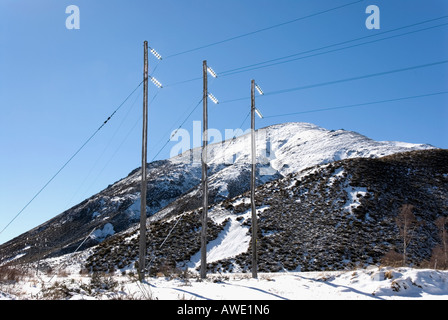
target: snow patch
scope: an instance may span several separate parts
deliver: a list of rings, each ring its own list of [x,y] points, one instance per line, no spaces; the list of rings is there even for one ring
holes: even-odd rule
[[[249,227],[243,226],[236,220],[236,217],[231,217],[227,224],[215,240],[208,242],[207,247],[207,263],[208,263],[228,258],[233,257],[248,250],[249,242],[251,237],[248,234]],[[194,268],[200,266],[200,252],[197,252],[191,259],[188,265],[189,268]]]
[[[96,240],[100,242],[104,240],[107,237],[111,235],[115,234],[115,232],[112,224],[110,223],[106,223],[102,229],[98,229],[91,233],[90,238]]]
[[[149,278],[143,283],[120,273],[110,275],[118,284],[117,288],[97,290],[86,292],[83,288],[91,281],[89,276],[80,275],[78,269],[74,269],[76,263],[68,263],[67,268],[70,274],[62,277],[53,274],[47,275],[43,273],[33,286],[29,281],[20,281],[11,285],[4,284],[0,291],[0,300],[45,299],[44,292],[56,284],[71,289],[66,299],[75,300],[83,300],[87,299],[104,300],[114,299],[123,300],[149,299],[158,300],[239,300],[243,301],[252,300],[384,300],[448,300],[448,271],[424,269],[400,268],[393,269],[373,267],[346,271],[316,272],[258,273],[258,279],[252,279],[248,273],[236,273],[226,275],[226,281],[221,274],[207,274],[207,281],[196,281],[162,277]]]
[[[364,197],[368,190],[364,187],[353,187],[349,186],[345,188],[345,190],[348,196],[348,199],[344,207],[344,209],[350,212],[351,213],[353,213],[353,209],[357,208],[360,204],[361,205],[360,201],[360,197]]]
[[[140,218],[141,204],[141,200],[140,196],[138,196],[131,206],[130,205],[126,211],[126,212],[132,220],[133,219],[138,219]],[[149,208],[150,207],[146,206],[146,211],[149,212]]]

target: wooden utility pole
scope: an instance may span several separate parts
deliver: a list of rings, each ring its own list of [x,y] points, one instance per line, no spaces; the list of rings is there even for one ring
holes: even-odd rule
[[[252,168],[251,175],[251,200],[252,222],[252,277],[257,279],[257,262],[258,258],[257,251],[257,216],[255,204],[255,191],[256,183],[255,179],[256,171],[256,156],[255,133],[255,82],[253,79],[251,82],[251,164]]]
[[[202,164],[202,180],[203,202],[203,208],[201,220],[202,220],[201,241],[201,264],[200,275],[201,279],[205,279],[207,271],[206,255],[207,235],[207,224],[208,202],[208,195],[207,160],[208,128],[208,118],[207,105],[208,101],[207,74],[207,62],[205,59],[203,62],[203,119],[202,152],[201,160]]]
[[[147,41],[144,41],[144,53],[143,92],[143,118],[142,141],[142,165],[141,188],[141,196],[140,219],[140,230],[139,253],[139,280],[144,282],[145,270],[146,246],[146,221],[147,217],[146,206],[147,176],[146,172],[147,160],[147,143],[148,111],[148,45]]]

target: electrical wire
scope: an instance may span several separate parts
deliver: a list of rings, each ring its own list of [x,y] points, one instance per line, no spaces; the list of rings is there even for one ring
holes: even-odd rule
[[[270,92],[266,92],[262,97],[272,95],[282,94],[301,90],[314,88],[324,86],[359,80],[371,78],[396,73],[413,70],[439,65],[443,64],[448,63],[448,60],[444,60],[436,62],[420,65],[414,66],[398,69],[382,72],[343,79],[314,84],[291,88],[274,91]],[[237,99],[228,100],[220,102],[222,104],[227,103],[244,100],[248,99],[248,97],[235,98]]]
[[[370,78],[390,74],[423,68],[437,65],[447,63],[448,60],[445,60],[437,62],[421,65],[413,66],[405,68],[392,70],[383,72],[360,76],[343,79],[321,83],[310,85],[286,89],[264,93],[263,96],[280,94],[301,90],[323,86],[352,81]],[[191,115],[197,108],[202,101],[202,98],[194,108],[184,120],[181,124],[174,132],[171,136],[177,133],[177,132],[183,125]],[[219,102],[222,104],[225,103],[229,103],[242,100],[249,99],[246,97]],[[153,158],[153,161],[160,153],[166,146],[171,140],[169,138]],[[374,103],[383,103],[386,102],[399,101],[396,99],[389,100],[385,100]],[[424,96],[419,96],[404,98],[400,99],[408,99],[426,96],[430,96],[428,95],[422,95]],[[340,108],[347,108],[352,106],[345,106],[341,107],[336,107],[333,109]],[[247,119],[249,113],[244,119],[243,124]],[[364,105],[373,104],[373,103],[367,103]],[[313,112],[312,110],[307,112]],[[327,109],[332,110],[333,108]],[[325,109],[320,111],[327,110]],[[436,94],[429,94],[432,95]]]
[[[313,57],[335,52],[349,49],[377,42],[399,37],[440,27],[447,26],[448,23],[444,23],[420,29],[414,30],[399,34],[389,36],[384,38],[371,40],[369,41],[352,45],[316,53],[313,54],[308,54],[310,53],[358,41],[372,37],[380,36],[385,34],[420,25],[443,19],[448,18],[448,14],[440,17],[419,22],[379,33],[344,41],[321,47],[300,52],[277,58],[264,61],[219,72],[219,76],[223,77],[246,72],[258,69],[265,68],[281,64],[293,62],[299,60]],[[178,85],[202,79],[202,76],[189,79],[166,85],[166,87]],[[306,54],[310,55],[295,58],[294,57]]]
[[[137,86],[123,101],[113,112],[103,123],[81,146],[63,165],[44,185],[29,201],[12,219],[0,232],[1,235],[12,223],[16,218],[20,216],[23,212],[39,195],[60,173],[77,155],[94,137],[111,119],[116,113],[127,101],[143,83],[143,79]]]
[[[67,210],[72,202],[76,195],[77,196],[81,189],[85,192],[90,189],[97,180],[103,171],[122,145],[124,143],[120,144],[120,145],[113,155],[109,157],[106,163],[97,175],[94,181],[87,187],[84,186],[88,179],[92,174],[94,169],[100,161],[100,159],[105,155],[106,151],[111,145],[115,138],[118,132],[133,109],[137,101],[141,94],[136,94],[135,98],[121,122],[114,133],[112,135],[108,143],[104,148],[102,152],[98,157],[94,163],[81,184],[79,185],[77,190],[72,195],[66,206]]]
[[[178,132],[188,119],[198,107],[203,100],[203,98],[200,99],[200,100],[190,112],[176,130],[172,133],[170,137],[165,143],[154,156],[152,159],[153,162],[155,159],[160,153],[167,145],[171,140],[171,137],[175,135]]]
[[[443,24],[388,37],[350,46],[308,56],[284,61],[278,61],[285,59],[338,45],[360,40],[371,36],[364,37],[351,40],[287,56],[229,70],[223,72],[219,75],[225,76],[233,74],[293,61],[313,56],[350,48],[370,43],[417,32],[431,29],[442,26],[448,25],[448,23]],[[343,8],[362,2],[364,0],[360,0],[349,3],[278,24],[222,40],[167,56],[166,58],[170,58],[227,42],[276,28]],[[281,90],[265,93],[265,95],[271,95],[282,94],[295,91],[340,83],[345,82],[358,80],[422,68],[448,63],[448,59],[442,61],[383,72],[326,82]],[[13,218],[0,232],[1,235],[11,224],[35,199],[59,174],[97,134],[112,118],[141,85],[143,80],[138,85],[101,125],[44,185],[18,213]],[[298,112],[288,114],[267,116],[264,118],[269,118],[310,112],[314,112],[346,108],[404,100],[444,94],[448,92],[439,92],[430,94],[377,101],[365,103]],[[444,16],[439,18],[433,19],[387,31],[380,34],[383,34],[448,17]],[[197,108],[202,101],[201,99],[176,130],[174,134],[178,131]],[[231,100],[223,101],[220,103],[228,103],[248,98],[245,97]],[[170,140],[168,140],[157,153],[154,158],[163,150]],[[190,80],[186,80],[178,83],[183,83],[199,79],[199,77]]]
[[[441,91],[443,92],[438,92],[419,95],[411,96],[396,98],[382,100],[362,103],[353,104],[333,107],[329,107],[316,109],[312,109],[303,111],[288,113],[272,115],[264,116],[263,119],[267,119],[271,118],[288,116],[302,114],[328,111],[349,108],[365,106],[386,103],[401,101],[406,100],[421,98],[435,96],[439,95],[448,94],[448,91]]]
[[[276,28],[303,20],[320,15],[333,11],[347,7],[358,3],[363,2],[363,0],[360,0],[329,9],[308,15],[301,17],[288,21],[267,27],[250,32],[239,35],[205,45],[194,48],[176,53],[165,57],[166,59],[192,52],[217,45],[245,37],[258,33],[262,32]]]
[[[349,49],[360,46],[377,42],[407,35],[414,33],[428,30],[433,29],[439,27],[447,26],[448,23],[445,23],[425,28],[383,38],[369,41],[344,47],[313,54],[283,61],[278,61],[285,59],[296,56],[321,50],[351,42],[358,41],[366,38],[371,37],[371,35],[364,37],[351,40],[306,51],[287,56],[266,61],[225,71],[221,72],[220,75],[222,77],[240,73],[273,66],[313,57],[326,54],[344,50]],[[383,34],[389,32],[395,31],[402,28],[400,28],[384,32]],[[405,26],[410,27],[415,25]]]

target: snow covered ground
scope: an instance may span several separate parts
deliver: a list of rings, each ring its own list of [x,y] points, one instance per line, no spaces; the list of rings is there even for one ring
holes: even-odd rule
[[[379,268],[375,266],[365,269],[331,272],[288,272],[259,274],[258,279],[252,279],[248,273],[210,274],[206,280],[200,281],[193,269],[199,264],[199,254],[193,256],[188,265],[190,272],[187,277],[178,276],[148,278],[143,284],[136,280],[135,270],[127,270],[125,275],[119,272],[115,274],[96,276],[80,274],[79,262],[85,261],[87,251],[77,253],[78,257],[63,257],[53,260],[53,274],[38,273],[33,269],[17,281],[5,281],[0,276],[0,300],[109,300],[113,299],[134,300],[239,300],[243,301],[276,300],[448,300],[448,271],[405,268]],[[395,142],[377,142],[355,133],[342,130],[330,131],[310,124],[293,123],[274,126],[258,131],[257,143],[263,163],[274,171],[284,174],[300,171],[315,165],[347,158],[364,157],[376,157],[403,151],[432,148],[424,145],[414,145]],[[247,251],[249,243],[248,228],[235,219],[212,209],[209,216],[217,222],[231,218],[218,238],[208,244],[208,263]],[[224,150],[221,144],[210,145],[210,165],[221,166],[225,158],[230,158],[235,164],[249,163],[249,134],[236,139],[227,141]],[[347,190],[349,195],[348,208],[354,208],[358,204],[356,195],[366,193],[365,188]],[[113,224],[108,224],[92,233],[93,237],[101,238],[114,233]],[[138,178],[138,171],[117,183],[116,188]],[[222,166],[227,176],[234,177],[239,168]],[[216,189],[224,195],[228,194],[228,184],[222,184]],[[211,183],[223,183],[218,169],[217,178],[210,177]],[[183,162],[189,154],[169,160]],[[128,211],[140,210],[137,201]],[[95,210],[94,217],[101,215]]]
[[[335,271],[260,273],[257,279],[253,279],[250,273],[238,273],[208,274],[207,279],[201,281],[196,270],[200,263],[200,253],[193,255],[187,266],[189,272],[181,272],[167,276],[149,277],[142,283],[137,280],[135,269],[117,271],[113,274],[82,274],[81,266],[92,250],[88,249],[84,251],[42,261],[41,265],[51,265],[52,273],[36,272],[36,266],[29,267],[28,271],[16,281],[5,281],[0,273],[0,300],[110,300],[114,299],[127,300],[229,300],[251,301],[268,300],[448,300],[448,270],[379,267],[375,266],[353,270]],[[216,239],[207,244],[207,262],[211,262],[247,251],[250,239],[247,226],[243,226],[234,216],[229,216],[219,210],[212,209],[209,216],[218,223],[228,219],[226,226]],[[249,217],[249,210],[241,215]],[[248,201],[245,197],[238,201]],[[359,193],[365,190],[354,190]]]
[[[16,283],[0,284],[0,300],[105,300],[117,299],[126,300],[237,300],[245,301],[272,300],[437,300],[448,300],[448,271],[426,269],[369,267],[371,268],[348,271],[324,272],[264,273],[253,279],[250,274],[209,274],[205,280],[200,281],[197,275],[190,274],[188,278],[174,277],[160,277],[148,278],[142,284],[133,276],[118,274],[112,276],[104,275],[99,279],[77,273],[62,276],[54,275],[43,275],[27,277]]]

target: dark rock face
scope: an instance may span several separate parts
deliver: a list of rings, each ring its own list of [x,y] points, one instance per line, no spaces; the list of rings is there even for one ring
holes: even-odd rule
[[[273,272],[287,270],[315,271],[322,270],[337,270],[378,263],[385,254],[391,250],[401,251],[402,241],[395,219],[404,203],[412,205],[414,214],[419,224],[407,249],[407,263],[417,265],[429,259],[434,246],[440,243],[439,233],[435,221],[439,216],[448,217],[448,150],[427,150],[402,153],[377,159],[349,159],[310,168],[260,186],[256,189],[256,205],[258,212],[258,236],[259,272]],[[151,225],[148,235],[148,260],[155,271],[165,266],[183,267],[199,249],[200,218],[197,210],[188,213],[163,220]],[[135,231],[109,238],[96,249],[85,265],[92,270],[103,270],[109,268],[122,268],[136,261],[138,240]],[[216,204],[210,208],[209,241],[218,237],[230,219],[234,218],[243,227],[251,227],[250,210],[249,193]],[[246,252],[207,264],[210,271],[230,272],[251,270],[251,248],[250,243]],[[214,222],[213,216],[228,217],[221,223]],[[114,248],[113,257],[111,251],[103,248]],[[168,236],[164,246],[159,245]],[[133,250],[126,250],[131,243]],[[111,265],[114,260],[119,262]]]
[[[134,204],[140,200],[140,178],[141,172],[140,168],[130,173],[127,177],[111,185],[104,190],[43,224],[0,246],[1,253],[0,263],[8,261],[18,255],[24,255],[16,262],[29,262],[73,252],[77,250],[82,250],[98,244],[103,238],[96,238],[91,236],[92,231],[103,229],[106,224],[112,224],[114,234],[125,230],[140,220],[140,206]],[[200,182],[200,169],[193,166],[186,168],[185,163],[163,160],[148,164],[148,182],[147,205],[148,215],[152,215],[166,205]]]

